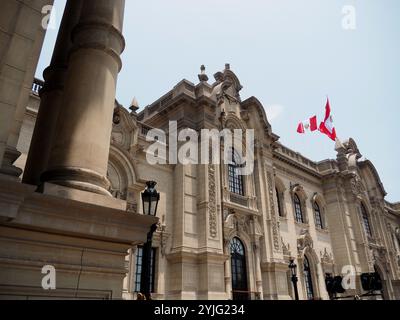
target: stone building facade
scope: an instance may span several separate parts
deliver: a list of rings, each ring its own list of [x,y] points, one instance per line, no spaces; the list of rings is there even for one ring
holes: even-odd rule
[[[45,22],[51,0],[3,0],[0,15],[0,299],[34,299],[51,298],[74,299],[122,299],[123,281],[126,275],[125,257],[129,248],[144,241],[149,228],[159,219],[132,213],[127,215],[126,202],[112,197],[110,192],[107,171],[116,83],[121,64],[120,56],[125,44],[122,32],[124,0],[69,0],[66,6],[51,63],[44,73],[45,83],[40,93],[41,99],[31,104],[32,98],[31,88],[45,33]],[[47,290],[46,274],[48,270],[55,283],[50,285],[55,290]],[[41,83],[35,83],[36,94]],[[22,140],[24,145],[17,143]]]
[[[325,281],[325,275],[340,275],[349,266],[354,267],[356,288],[347,290],[346,295],[362,295],[360,274],[377,271],[383,283],[382,298],[400,300],[400,204],[385,201],[386,192],[371,161],[363,160],[354,139],[336,143],[337,158],[315,162],[284,146],[273,131],[263,106],[255,97],[241,99],[242,84],[228,64],[210,81],[203,68],[196,85],[184,79],[159,99],[139,112],[137,103],[126,109],[115,100],[115,79],[120,67],[119,55],[123,48],[122,27],[123,1],[95,0],[100,6],[92,6],[93,1],[69,0],[51,65],[45,73],[45,83],[33,79],[33,72],[28,77],[34,84],[32,90],[24,91],[23,111],[1,119],[3,124],[13,118],[19,125],[14,145],[14,158],[4,155],[3,166],[7,166],[0,178],[0,295],[9,297],[116,298],[135,299],[140,283],[142,248],[146,232],[155,220],[142,215],[141,195],[146,181],[155,180],[161,196],[158,211],[158,229],[154,235],[152,261],[152,290],[154,299],[255,299],[278,300],[295,298],[287,264],[294,259],[298,269],[300,299],[329,299]],[[164,130],[171,137],[170,121],[176,121],[178,130],[189,128],[198,132],[202,129],[255,129],[254,174],[242,177],[235,174],[235,157],[240,155],[232,151],[232,164],[149,164],[146,157],[151,143],[147,134],[154,128]],[[61,288],[49,293],[40,289],[40,269],[43,264],[54,264],[60,273]],[[4,139],[4,150],[12,150],[10,140]],[[105,76],[93,79],[93,67]],[[96,19],[109,24],[110,28],[102,28]],[[13,135],[10,128],[4,131],[4,137]],[[95,43],[105,38],[113,39],[105,43]],[[10,4],[30,3],[10,0]],[[165,143],[168,150],[172,147],[167,139]],[[12,81],[3,75],[0,81]],[[76,35],[69,41],[72,31]]]
[[[254,96],[242,101],[240,95],[241,83],[228,64],[224,70],[215,74],[215,80],[211,85],[203,72],[197,85],[183,79],[170,91],[138,113],[138,105],[131,106],[130,112],[116,102],[108,168],[108,178],[111,183],[110,191],[114,197],[126,201],[129,212],[140,213],[143,181],[154,180],[158,182],[157,188],[161,195],[159,214],[160,223],[154,239],[153,297],[157,299],[293,299],[293,290],[288,267],[290,259],[294,258],[298,268],[300,299],[329,299],[325,282],[325,274],[346,275],[346,266],[353,266],[356,274],[356,290],[347,290],[346,295],[364,293],[358,276],[363,273],[378,271],[384,284],[382,295],[385,299],[399,299],[400,253],[399,204],[391,204],[384,200],[386,193],[376,170],[371,162],[363,159],[353,139],[336,143],[337,159],[315,162],[284,146],[273,132],[263,107]],[[156,128],[169,132],[169,121],[176,121],[178,129],[191,128],[198,132],[202,129],[255,129],[255,151],[254,174],[243,178],[241,182],[243,190],[236,190],[230,182],[229,165],[195,165],[167,164],[150,165],[146,158],[146,152],[152,143],[146,138],[150,130]],[[23,169],[39,103],[38,92],[32,91],[17,149],[23,153],[16,164]],[[135,299],[139,281],[141,246],[130,248],[126,261],[128,272],[124,282],[124,299]],[[237,268],[235,255],[244,270]],[[244,281],[237,281],[240,276],[246,277]]]

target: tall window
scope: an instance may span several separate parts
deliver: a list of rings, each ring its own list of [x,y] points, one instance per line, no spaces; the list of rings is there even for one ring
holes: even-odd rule
[[[304,223],[304,219],[302,209],[300,200],[297,194],[294,194],[294,203],[295,213],[296,221],[300,223]]]
[[[316,227],[320,229],[324,229],[324,227],[321,212],[320,208],[317,202],[314,202],[314,209],[315,221]]]
[[[229,188],[230,192],[244,196],[244,179],[243,175],[238,174],[240,173],[239,168],[240,170],[241,166],[239,163],[239,157],[235,150],[232,147],[232,157],[230,162],[228,166],[229,186]]]
[[[234,300],[245,300],[249,299],[248,290],[247,273],[246,262],[245,249],[243,243],[237,238],[233,238],[230,244],[231,262],[232,283],[233,297]]]
[[[135,284],[135,292],[140,292],[141,290],[141,280],[143,261],[143,249],[142,245],[137,247],[136,258],[136,263]],[[150,279],[150,286],[151,292],[155,292],[154,287],[155,289],[155,265],[156,249],[152,247],[151,254],[151,258]]]
[[[372,233],[370,224],[369,219],[365,206],[362,203],[361,206],[361,211],[364,228],[366,233],[368,237],[372,238]]]
[[[312,279],[312,275],[309,261],[307,257],[305,255],[304,258],[304,275],[305,287],[308,301],[309,300],[313,300],[314,298],[314,293]]]
[[[284,217],[283,209],[282,207],[281,196],[278,189],[277,188],[275,189],[276,193],[278,209],[278,212],[280,217]]]

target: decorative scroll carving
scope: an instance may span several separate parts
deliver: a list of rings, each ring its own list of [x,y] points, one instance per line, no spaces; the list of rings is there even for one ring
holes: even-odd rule
[[[235,218],[234,221],[236,230],[238,233],[241,232],[248,234],[250,233],[249,223],[247,217],[242,215],[235,214]]]
[[[217,203],[216,194],[216,172],[215,165],[211,164],[208,167],[209,199],[209,227],[210,235],[213,239],[217,237],[217,208],[216,201]]]
[[[239,214],[234,212],[233,210],[229,210],[229,213],[224,223],[224,239],[229,242],[232,237],[232,236],[237,235],[240,233],[244,233],[248,235],[252,234],[251,233],[250,219],[248,216]],[[256,231],[256,235],[260,235],[262,234],[258,234],[257,230],[261,230],[256,227],[255,226]]]
[[[309,247],[309,248],[313,248],[313,241],[308,229],[303,229],[297,241],[297,246],[299,254],[300,253],[306,248]]]
[[[279,222],[277,221],[276,210],[275,211],[274,196],[273,185],[272,174],[269,172],[267,172],[267,178],[269,197],[270,208],[270,212],[272,228],[274,246],[275,250],[279,250],[281,248],[279,247],[280,235],[279,237],[280,229]]]
[[[256,217],[252,217],[251,221],[253,222],[254,228],[254,235],[257,237],[261,237],[263,235],[263,231],[261,226],[257,218]]]

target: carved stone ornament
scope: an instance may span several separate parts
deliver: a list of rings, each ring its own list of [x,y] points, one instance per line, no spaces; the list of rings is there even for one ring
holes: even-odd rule
[[[353,193],[353,194],[357,195],[361,195],[365,193],[365,188],[361,180],[358,176],[353,177],[350,182],[351,184],[351,189]]]
[[[235,234],[244,233],[248,235],[252,234],[251,233],[250,220],[248,216],[239,214],[232,211],[230,211],[230,213],[227,218],[224,222],[224,239],[229,239]]]
[[[245,216],[236,214],[235,217],[235,227],[237,232],[242,232],[247,234],[251,233],[248,231],[250,231],[248,218]]]
[[[255,218],[253,219],[254,227],[254,235],[258,237],[261,237],[263,235],[263,231],[261,226],[257,218]]]
[[[321,260],[322,263],[325,264],[333,264],[333,256],[330,252],[329,254],[326,247],[323,252],[320,252]]]
[[[284,240],[285,239],[281,238],[282,243],[282,247],[283,253],[285,256],[291,256],[290,248],[290,244],[289,243],[285,244],[284,241]]]
[[[273,173],[267,172],[267,180],[269,197],[270,209],[270,213],[272,230],[274,247],[275,251],[280,249],[280,228],[275,208],[274,199],[274,192],[272,174]]]
[[[368,250],[367,248],[367,260],[370,268],[372,269],[374,267],[376,260],[376,255],[374,251],[374,250],[369,248]]]
[[[313,241],[308,229],[302,229],[302,230],[299,237],[297,241],[297,246],[299,254],[300,253],[306,248],[309,247],[309,248],[313,248]]]
[[[215,165],[210,164],[208,167],[208,172],[209,194],[209,231],[211,238],[216,238],[217,236],[217,209],[216,188],[216,172]]]
[[[159,235],[160,239],[159,239],[161,255],[164,256],[165,256],[168,239],[169,239],[170,235],[169,233],[166,233],[166,225],[162,223],[159,222],[157,226],[157,232]]]

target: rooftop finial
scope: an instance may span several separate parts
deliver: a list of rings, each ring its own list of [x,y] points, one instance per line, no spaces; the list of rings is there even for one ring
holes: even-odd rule
[[[209,79],[205,71],[206,71],[206,69],[204,65],[201,65],[201,69],[200,67],[201,72],[198,76],[199,80],[202,82],[207,82]]]
[[[225,69],[228,70],[230,70],[230,64],[228,63],[225,64]]]
[[[129,109],[133,112],[136,112],[139,108],[139,104],[136,98],[137,97],[134,97],[131,103],[131,105]]]

